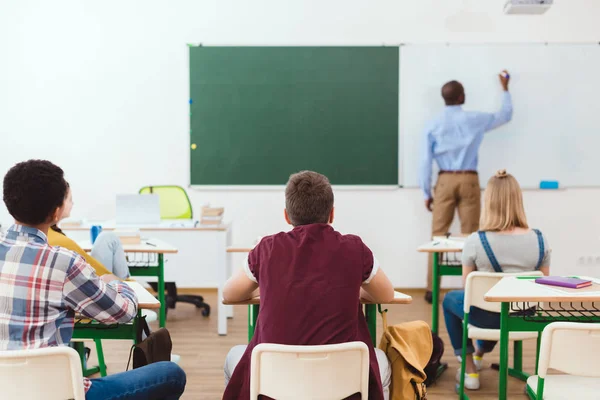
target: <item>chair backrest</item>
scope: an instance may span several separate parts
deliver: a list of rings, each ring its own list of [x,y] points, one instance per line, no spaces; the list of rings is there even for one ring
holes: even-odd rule
[[[160,208],[161,219],[191,219],[193,216],[191,203],[185,189],[179,186],[146,186],[139,190],[139,194],[159,194]]]
[[[501,312],[501,303],[486,302],[484,299],[484,295],[504,277],[517,276],[544,276],[540,271],[531,271],[520,273],[507,273],[485,272],[479,272],[475,271],[470,273],[467,277],[465,285],[464,310],[465,314],[469,312],[471,306],[477,307],[492,312]]]
[[[0,351],[0,389],[2,393],[0,397],[4,400],[43,399],[46,400],[63,400],[68,399],[85,400],[81,363],[78,353],[70,347],[62,346],[28,350]]]
[[[542,334],[538,371],[540,377],[545,378],[549,367],[571,375],[590,377],[600,377],[600,343],[600,324],[594,323],[555,322],[546,326]]]
[[[367,345],[361,341],[331,345],[313,346],[294,346],[271,344],[259,344],[253,350],[251,359],[250,400],[256,400],[260,394],[278,399],[295,400],[305,399],[324,400],[337,400],[348,397],[355,393],[360,393],[363,400],[368,400],[369,368],[369,353]]]

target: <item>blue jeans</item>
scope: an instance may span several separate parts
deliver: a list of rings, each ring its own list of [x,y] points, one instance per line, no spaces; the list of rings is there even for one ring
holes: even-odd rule
[[[91,256],[97,260],[112,273],[122,279],[127,279],[130,275],[126,255],[120,240],[118,236],[113,232],[101,232],[92,246]]]
[[[178,400],[184,392],[186,381],[186,377],[185,373],[177,364],[170,362],[157,362],[140,368],[96,379],[91,380],[92,384],[86,395],[86,400]]]
[[[454,351],[455,355],[462,355],[462,349],[463,328],[464,310],[464,290],[451,291],[447,293],[443,301],[443,309],[446,325]],[[500,314],[480,309],[476,307],[471,307],[469,315],[469,324],[480,328],[489,329],[500,329]],[[478,347],[484,354],[492,351],[496,343],[495,341],[487,341],[477,340]],[[474,348],[471,339],[468,339],[467,344],[466,354],[470,354],[474,353]]]

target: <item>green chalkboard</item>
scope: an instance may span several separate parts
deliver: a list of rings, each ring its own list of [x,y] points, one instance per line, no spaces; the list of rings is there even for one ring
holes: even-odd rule
[[[205,47],[190,47],[191,185],[284,185],[290,174],[302,170],[313,170],[327,175],[334,185],[398,185],[399,48],[395,47]]]

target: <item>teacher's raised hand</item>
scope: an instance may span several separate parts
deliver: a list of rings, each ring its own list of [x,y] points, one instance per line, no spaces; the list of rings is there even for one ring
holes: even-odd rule
[[[508,87],[510,79],[510,75],[507,70],[503,70],[499,75],[500,82],[502,87],[504,91],[508,91],[509,90]]]

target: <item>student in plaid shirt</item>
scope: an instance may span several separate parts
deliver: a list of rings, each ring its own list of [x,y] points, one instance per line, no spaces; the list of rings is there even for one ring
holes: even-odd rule
[[[9,170],[4,179],[3,196],[8,210],[15,220],[15,225],[11,226],[5,234],[0,235],[0,351],[40,348],[50,346],[67,345],[72,337],[75,312],[104,323],[127,323],[137,314],[137,299],[134,292],[114,275],[97,276],[91,266],[79,255],[63,248],[50,246],[47,241],[48,228],[60,219],[64,209],[68,186],[61,169],[48,161],[30,160],[16,165]],[[160,362],[130,371],[84,382],[87,400],[107,399],[132,400],[178,400],[183,393],[186,381],[184,371],[172,362]]]

